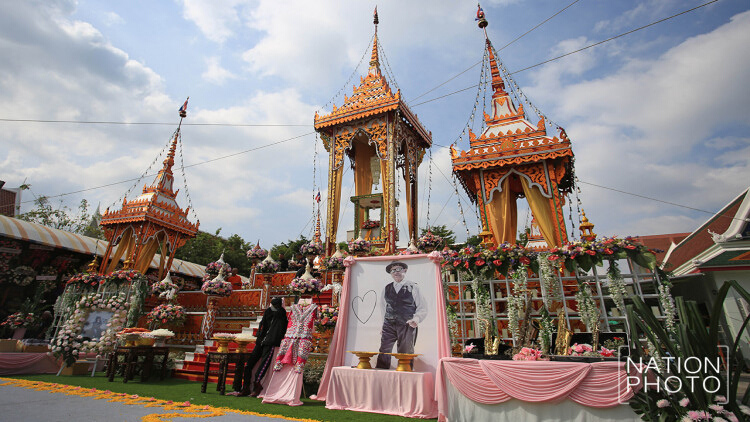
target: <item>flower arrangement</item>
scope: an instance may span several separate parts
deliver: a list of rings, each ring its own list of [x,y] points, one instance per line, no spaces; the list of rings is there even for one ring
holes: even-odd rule
[[[117,331],[121,329],[127,318],[128,304],[123,294],[106,299],[100,294],[93,293],[84,296],[76,303],[76,307],[73,313],[59,330],[51,345],[53,354],[62,358],[67,365],[72,365],[81,353],[93,352],[102,357],[115,348]],[[112,316],[108,321],[98,341],[86,341],[81,334],[90,312],[97,311],[112,312]]]
[[[506,275],[512,270],[516,270],[524,265],[531,268],[534,272],[538,272],[537,251],[528,250],[521,246],[508,243],[503,243],[496,247],[474,246],[469,245],[457,251],[448,250],[441,253],[443,259],[441,264],[443,268],[454,268],[469,271],[472,275],[486,279],[494,278],[496,272]]]
[[[473,350],[477,347],[476,346],[475,344],[469,344],[464,347],[464,353],[474,353],[478,353],[478,349],[476,352]]]
[[[27,328],[33,326],[36,321],[36,316],[32,313],[27,313],[18,311],[12,314],[7,317],[0,325],[0,326],[7,327],[11,329],[23,328]]]
[[[541,350],[525,347],[523,347],[517,354],[513,355],[512,359],[515,360],[535,361],[542,360],[549,360],[542,357],[542,352]]]
[[[247,332],[242,332],[234,335],[234,339],[238,341],[252,341],[256,340],[256,337],[251,334],[253,333]]]
[[[207,295],[218,296],[230,296],[232,292],[232,287],[231,283],[224,280],[220,278],[214,278],[216,279],[211,279],[204,282],[201,288],[202,292]]]
[[[160,328],[147,333],[143,335],[145,336],[157,338],[155,337],[174,337],[175,333],[167,329]]]
[[[319,294],[323,286],[322,282],[320,280],[313,278],[307,279],[301,277],[293,279],[290,285],[290,291],[295,294],[299,295],[308,294]]]
[[[443,238],[434,234],[428,230],[424,235],[418,238],[417,243],[417,247],[421,250],[427,251],[429,252],[437,249],[443,246],[444,242]]]
[[[362,223],[361,228],[364,229],[371,229],[380,227],[380,221],[374,220],[367,220]]]
[[[206,281],[214,278],[219,275],[222,269],[224,274],[228,274],[231,270],[231,266],[225,262],[221,259],[219,259],[206,265],[205,270],[205,274],[202,281]]]
[[[323,331],[331,330],[335,327],[338,320],[338,315],[339,311],[338,307],[329,306],[324,304],[319,307],[318,311],[318,315],[315,321],[316,330],[320,332]]]
[[[340,257],[334,256],[328,257],[325,262],[326,262],[326,268],[329,270],[344,270],[345,268],[343,262],[346,256],[345,255]]]
[[[249,249],[246,254],[247,258],[253,260],[261,260],[265,259],[268,255],[268,251],[267,250],[260,247],[257,243],[253,248]]]
[[[312,241],[311,242],[302,244],[299,251],[303,255],[314,255],[316,256],[324,254],[324,248],[322,244],[318,242]]]
[[[186,315],[183,307],[177,304],[165,303],[166,304],[161,304],[152,309],[147,315],[147,322],[150,324],[171,324],[180,326],[184,324]]]
[[[548,259],[553,261],[560,260],[567,270],[571,272],[575,270],[576,265],[585,271],[589,271],[593,265],[601,265],[604,259],[618,259],[631,258],[640,266],[654,270],[656,266],[656,258],[652,250],[637,242],[631,237],[622,238],[612,237],[589,241],[582,241],[569,243],[560,247],[555,247],[551,249]]]
[[[151,294],[163,298],[170,294],[173,290],[175,293],[180,289],[170,278],[165,278],[165,279],[153,284],[151,287]]]
[[[233,340],[236,338],[236,334],[232,333],[214,333],[211,338],[226,340]]]
[[[67,282],[65,286],[71,285],[76,287],[80,287],[86,289],[95,289],[103,282],[104,278],[103,276],[97,274],[83,273],[78,273],[70,278]]]
[[[103,282],[108,283],[113,283],[119,285],[126,282],[132,283],[138,281],[145,281],[146,277],[140,272],[132,269],[120,269],[112,272],[106,275]]]
[[[576,343],[569,347],[569,356],[590,356],[594,355],[593,348],[591,345],[584,343],[580,344]]]
[[[30,284],[35,280],[36,272],[31,267],[25,266],[19,266],[13,270],[11,280],[16,284],[20,286],[26,286]]]
[[[368,241],[360,238],[348,241],[348,248],[351,253],[364,253],[369,252],[371,248],[371,243]]]
[[[278,272],[280,268],[280,264],[275,261],[270,259],[266,259],[260,263],[256,266],[256,272],[263,274],[272,274]]]

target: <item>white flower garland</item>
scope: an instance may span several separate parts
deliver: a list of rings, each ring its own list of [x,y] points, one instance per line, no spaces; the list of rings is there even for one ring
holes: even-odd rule
[[[489,293],[484,288],[481,282],[476,279],[472,281],[472,287],[475,293],[476,315],[477,322],[481,326],[485,325],[485,330],[491,329],[493,319]]]
[[[670,333],[675,333],[675,321],[676,309],[673,297],[671,295],[669,286],[665,283],[659,285],[659,301],[662,308],[664,312],[665,318],[665,325],[667,329]]]
[[[83,296],[76,304],[76,309],[58,332],[52,343],[52,351],[57,356],[61,356],[68,365],[74,363],[80,353],[96,352],[98,356],[103,356],[114,349],[116,342],[116,333],[122,329],[127,317],[128,305],[123,295],[113,296],[106,300],[101,294],[93,293]],[[114,312],[109,320],[98,341],[84,341],[81,333],[90,313],[98,311]]]
[[[625,288],[625,282],[621,275],[617,262],[613,260],[610,262],[610,266],[607,272],[607,283],[610,295],[617,308],[623,316],[627,315],[624,300],[627,295],[627,292]]]
[[[526,268],[522,266],[517,270],[512,272],[511,277],[513,281],[513,293],[508,296],[507,301],[508,316],[509,330],[514,341],[520,340],[519,312],[525,301],[525,291],[527,288],[527,281]]]
[[[546,294],[544,298],[544,305],[549,308],[551,302],[561,300],[561,296],[559,288],[559,284],[554,274],[558,267],[548,260],[550,254],[546,253],[543,253],[539,255],[538,259],[540,275],[545,289]]]
[[[590,287],[587,283],[584,283],[579,289],[575,296],[578,304],[578,312],[581,319],[587,328],[587,330],[592,332],[595,325],[599,323],[599,311],[593,298]]]

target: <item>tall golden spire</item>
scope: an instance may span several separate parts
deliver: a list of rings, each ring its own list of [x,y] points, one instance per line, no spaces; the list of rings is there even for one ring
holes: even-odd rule
[[[374,17],[373,22],[375,26],[375,33],[373,41],[373,46],[371,56],[370,64],[369,73],[379,75],[380,73],[379,63],[378,46],[377,26],[379,22],[377,11],[377,6],[374,12]]]

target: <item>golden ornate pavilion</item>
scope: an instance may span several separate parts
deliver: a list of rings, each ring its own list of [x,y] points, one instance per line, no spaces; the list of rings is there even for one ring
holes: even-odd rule
[[[548,136],[544,117],[535,125],[526,119],[522,105],[516,107],[506,89],[499,70],[491,42],[486,39],[492,79],[491,83],[493,91],[491,113],[484,113],[486,128],[478,137],[470,131],[470,150],[460,152],[451,147],[453,170],[470,196],[478,205],[482,222],[484,242],[490,243],[515,242],[517,225],[517,198],[522,197],[526,198],[544,239],[549,246],[565,244],[568,240],[563,212],[566,194],[570,193],[573,174],[573,153],[570,142],[562,128],[559,137]]]
[[[160,250],[159,279],[163,278],[171,266],[174,256],[174,252],[197,233],[200,222],[192,223],[187,218],[189,208],[184,210],[176,203],[176,196],[179,190],[174,191],[174,177],[172,171],[176,147],[180,133],[179,126],[172,140],[169,151],[161,169],[150,186],[144,186],[141,195],[130,201],[124,198],[121,210],[110,212],[108,207],[103,216],[101,223],[106,238],[109,242],[99,269],[100,273],[105,274],[115,269],[119,261],[124,257],[126,265],[144,274],[155,254]],[[184,116],[181,108],[181,116]]]
[[[341,200],[341,190],[345,156],[349,157],[354,168],[355,196],[351,199],[355,206],[355,238],[370,209],[381,208],[380,234],[371,239],[373,245],[380,246],[390,253],[395,251],[397,238],[396,211],[398,206],[397,169],[402,169],[404,181],[408,221],[409,238],[418,238],[417,205],[418,193],[417,170],[426,149],[431,146],[431,133],[426,130],[404,102],[400,90],[393,92],[381,71],[378,51],[377,14],[375,20],[375,32],[368,75],[360,79],[360,85],[354,88],[352,97],[345,96],[343,104],[338,108],[334,103],[331,113],[326,115],[315,115],[314,122],[315,129],[320,135],[329,154],[328,183],[328,199],[326,221],[326,254],[330,255],[335,249]],[[379,171],[384,192],[376,194],[372,193],[373,178]]]

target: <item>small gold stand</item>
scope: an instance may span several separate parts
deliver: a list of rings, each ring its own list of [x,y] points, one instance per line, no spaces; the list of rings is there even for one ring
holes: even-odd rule
[[[393,356],[398,359],[398,365],[396,371],[408,372],[412,372],[412,363],[415,357],[421,354],[397,353],[385,353]]]
[[[373,369],[370,363],[370,359],[375,355],[379,354],[379,352],[372,352],[350,351],[346,351],[355,355],[359,358],[359,363],[356,368],[361,369]]]

